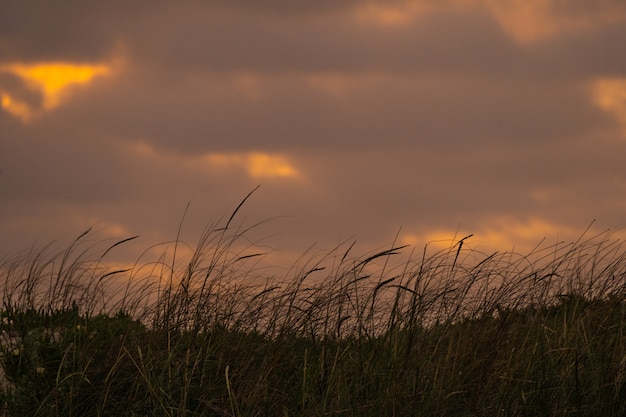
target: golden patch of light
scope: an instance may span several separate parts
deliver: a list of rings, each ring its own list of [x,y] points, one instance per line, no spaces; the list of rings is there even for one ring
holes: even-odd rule
[[[567,226],[551,223],[539,218],[532,218],[525,220],[518,220],[506,217],[491,220],[487,226],[467,233],[453,230],[440,229],[432,230],[420,235],[416,234],[407,234],[401,237],[401,243],[423,248],[426,243],[431,250],[440,250],[451,249],[461,239],[472,233],[474,235],[463,242],[465,247],[486,253],[512,251],[522,254],[527,254],[545,238],[545,246],[554,243],[558,240],[575,240],[582,231]]]
[[[507,1],[487,0],[486,3],[496,19],[503,29],[510,34],[513,38],[522,43],[528,43],[552,36],[558,31],[557,22],[550,18],[549,7],[548,2],[543,1],[529,0],[521,1],[515,0]]]
[[[240,168],[246,170],[249,176],[256,179],[261,178],[300,178],[300,173],[285,156],[278,154],[273,154],[258,152],[253,152],[249,153],[214,153],[205,155],[203,158],[208,165],[222,169],[231,168]]]
[[[413,234],[405,234],[400,237],[400,243],[403,245],[410,245],[418,248],[426,246],[432,251],[436,252],[441,250],[452,249],[460,240],[472,233],[462,233],[458,231],[442,229],[436,229],[427,232],[421,235]],[[469,239],[463,242],[465,244],[473,241]]]
[[[19,119],[25,123],[29,121],[33,118],[33,112],[27,104],[17,100],[7,93],[3,92],[0,95],[0,104],[2,108],[10,114]]]
[[[78,64],[59,62],[27,64],[16,63],[0,66],[0,71],[12,73],[23,79],[29,88],[43,94],[43,110],[51,110],[59,106],[63,99],[63,95],[69,86],[75,85],[86,84],[90,82],[96,77],[109,74],[111,70],[110,66],[100,64],[94,65]],[[15,98],[9,97],[9,101],[3,99],[3,107],[24,121],[29,121],[37,112],[25,104],[18,110],[10,110],[10,105],[4,105],[4,101],[15,102]]]
[[[403,234],[402,236],[401,234],[399,241],[401,245],[405,245],[418,246],[422,243],[422,239],[418,235],[414,234]]]
[[[86,224],[95,225],[95,227],[98,231],[98,234],[108,238],[116,238],[122,239],[127,238],[131,236],[131,232],[125,226],[121,224],[99,219],[95,217],[91,217],[82,223]]]
[[[480,0],[490,11],[503,29],[521,44],[529,44],[556,36],[562,33],[573,32],[591,29],[596,26],[613,22],[626,21],[626,10],[621,6],[617,4],[604,3],[595,5],[591,1],[588,7],[576,9],[576,5],[570,5],[566,2],[561,2],[553,0]]]
[[[290,178],[297,177],[298,173],[294,167],[282,156],[278,155],[273,155],[262,153],[253,153],[247,156],[247,168],[251,176],[255,178],[264,178],[281,177]]]
[[[592,85],[591,93],[594,104],[613,115],[622,126],[623,130],[623,134],[626,138],[626,78],[608,78],[596,80]]]
[[[183,166],[187,169],[194,171],[213,171],[242,170],[250,177],[255,179],[266,178],[281,178],[302,179],[300,172],[286,155],[280,154],[260,152],[242,152],[208,153],[191,156],[163,150],[155,147],[143,140],[138,140],[125,145],[126,149],[137,158],[154,162],[164,166]]]
[[[531,218],[524,220],[519,220],[506,217],[493,220],[493,226],[489,226],[478,233],[479,244],[489,250],[514,250],[519,253],[526,253],[533,249],[544,237],[547,244],[555,243],[558,240],[563,240],[574,239],[581,231],[565,225],[552,223],[539,218]]]

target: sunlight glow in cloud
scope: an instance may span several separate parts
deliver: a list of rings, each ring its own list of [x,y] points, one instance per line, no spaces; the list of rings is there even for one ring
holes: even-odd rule
[[[16,63],[0,66],[0,72],[6,72],[19,76],[25,83],[28,88],[41,93],[43,97],[42,109],[49,111],[59,106],[63,99],[63,95],[69,86],[80,84],[86,84],[92,81],[95,77],[110,74],[110,66],[100,64],[96,65],[83,65],[61,62],[53,63],[26,64]],[[32,120],[37,114],[39,109],[36,109],[5,91],[1,91],[1,105],[6,111],[25,122]]]
[[[520,220],[508,217],[490,220],[489,225],[470,232],[440,229],[429,231],[421,235],[409,234],[402,236],[401,243],[415,246],[419,248],[427,244],[430,249],[437,250],[449,249],[461,239],[470,234],[474,235],[463,242],[467,247],[487,253],[506,250],[513,251],[526,255],[532,250],[545,238],[544,248],[560,240],[566,241],[575,240],[584,230],[576,230],[568,226],[554,224],[539,218],[530,218],[526,220]]]
[[[194,171],[217,170],[221,171],[231,169],[242,170],[250,177],[256,179],[267,179],[280,178],[301,179],[301,174],[285,155],[261,152],[206,153],[201,155],[183,155],[169,152],[156,148],[146,141],[138,141],[127,147],[130,152],[145,160],[150,160],[161,165],[185,167]]]
[[[561,240],[574,240],[583,230],[575,230],[564,225],[559,225],[534,217],[524,220],[519,220],[507,217],[503,217],[491,222],[490,227],[479,233],[476,240],[480,245],[494,250],[499,249],[513,249],[517,252],[524,254],[528,252],[538,245],[544,237],[547,244],[551,244]]]
[[[287,159],[287,158],[281,155],[258,152],[253,152],[249,153],[208,154],[204,158],[209,165],[224,168],[229,168],[233,167],[245,169],[250,177],[257,179],[264,178],[296,178],[301,177],[299,173]]]
[[[518,43],[527,44],[532,43],[556,36],[568,32],[574,32],[591,29],[596,26],[613,22],[626,21],[626,15],[621,5],[617,2],[613,5],[609,2],[590,2],[586,4],[570,5],[566,2],[554,0],[479,0],[485,4],[505,31],[509,33]]]
[[[33,112],[27,104],[17,100],[12,97],[8,93],[0,92],[0,104],[5,111],[21,120],[21,121],[25,123],[31,120],[33,116]]]
[[[411,245],[421,250],[426,245],[430,250],[435,251],[450,249],[462,239],[471,233],[463,233],[459,231],[450,230],[436,229],[437,230],[432,230],[420,235],[416,234],[403,234],[400,239],[400,245]],[[471,238],[473,242],[473,237]]]
[[[73,84],[84,84],[88,83],[96,76],[109,74],[110,69],[104,65],[79,65],[67,63],[44,63],[33,65],[14,64],[6,67],[7,70],[19,76],[33,88],[41,91],[44,95],[44,108],[50,110],[59,105],[61,98],[61,93],[68,87]]]
[[[592,86],[592,95],[594,103],[599,107],[613,115],[622,126],[622,131],[625,138],[626,136],[626,78],[608,78],[595,81]]]
[[[438,12],[487,10],[505,31],[516,41],[522,44],[530,44],[567,33],[589,30],[608,23],[626,22],[626,13],[619,1],[587,2],[571,2],[556,0],[406,0],[390,2],[363,2],[352,12],[357,22],[389,28],[403,27],[414,24],[416,20]]]
[[[468,11],[486,9],[506,32],[520,44],[530,44],[566,33],[587,30],[609,23],[626,22],[626,13],[620,1],[572,2],[556,0],[405,0],[386,3],[382,2],[365,2],[357,7],[354,12],[357,22],[392,28],[414,24],[416,20],[440,11]]]

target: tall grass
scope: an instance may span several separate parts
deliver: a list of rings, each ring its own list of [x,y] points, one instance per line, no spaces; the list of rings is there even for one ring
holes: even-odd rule
[[[263,254],[246,238],[254,227],[237,221],[239,206],[225,222],[207,226],[189,258],[179,252],[121,270],[108,267],[107,256],[127,244],[132,238],[109,244],[91,243],[88,231],[57,254],[50,246],[1,260],[2,369],[4,374],[0,394],[5,416],[333,416],[424,416],[623,415],[626,410],[626,256],[621,243],[606,233],[582,237],[574,243],[538,247],[525,256],[509,252],[484,254],[468,248],[469,237],[461,238],[444,250],[411,252],[412,248],[392,246],[379,252],[354,255],[355,244],[346,242],[323,256],[304,257],[283,276],[263,275]]]

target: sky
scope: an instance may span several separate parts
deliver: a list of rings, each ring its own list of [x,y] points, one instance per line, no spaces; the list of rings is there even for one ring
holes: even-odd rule
[[[626,210],[626,4],[621,0],[323,0],[296,2],[290,0],[77,1],[0,0],[0,256],[54,241],[67,242],[92,226],[98,239],[111,240],[140,235],[112,256],[130,261],[152,245],[175,239],[182,220],[181,237],[192,246],[203,229],[226,219],[248,193],[260,185],[237,214],[248,225],[260,223],[250,240],[276,252],[273,262],[291,262],[312,246],[322,251],[352,240],[362,252],[406,244],[419,250],[427,243],[449,245],[451,239],[473,234],[466,244],[483,251],[528,251],[541,242],[575,241],[590,225],[592,234],[607,229],[625,238]]]

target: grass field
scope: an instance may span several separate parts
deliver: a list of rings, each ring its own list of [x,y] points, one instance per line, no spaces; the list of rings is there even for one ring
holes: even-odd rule
[[[353,245],[341,245],[322,258],[304,259],[283,277],[263,276],[258,267],[261,256],[244,240],[249,229],[235,222],[237,210],[226,222],[208,227],[190,258],[165,257],[124,270],[107,267],[107,256],[113,251],[123,250],[126,240],[103,247],[90,244],[88,232],[57,254],[50,246],[0,260],[2,334],[0,400],[6,416],[604,416],[626,414],[626,251],[607,233],[582,237],[577,242],[538,248],[529,254],[500,253],[484,254],[468,249],[464,238],[439,251],[392,247],[374,254],[353,255]]]

